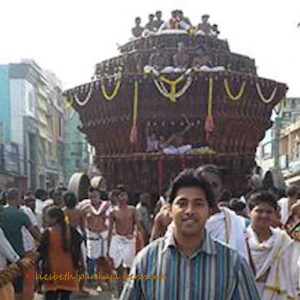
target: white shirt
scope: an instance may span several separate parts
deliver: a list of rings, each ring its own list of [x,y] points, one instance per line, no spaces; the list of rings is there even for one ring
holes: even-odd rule
[[[23,243],[25,252],[27,252],[31,251],[35,249],[35,243],[34,239],[29,231],[23,225],[22,229]],[[29,218],[33,226],[38,226],[38,222],[37,218],[29,207],[25,206],[20,206],[20,208]]]

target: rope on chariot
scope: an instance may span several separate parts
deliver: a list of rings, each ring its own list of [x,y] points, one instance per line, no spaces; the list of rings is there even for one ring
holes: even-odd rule
[[[16,263],[15,263],[6,267],[4,270],[0,271],[0,288],[1,288],[22,274],[25,271]],[[20,260],[22,262],[27,262],[24,264],[26,267],[26,269],[28,269],[34,265],[35,265],[38,260],[40,253],[39,252],[35,252],[27,255]]]

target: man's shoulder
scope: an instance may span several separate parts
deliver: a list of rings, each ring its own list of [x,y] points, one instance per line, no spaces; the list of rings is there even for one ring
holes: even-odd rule
[[[278,200],[278,204],[281,205],[288,201],[288,198],[284,197],[282,197],[282,198]]]
[[[154,253],[158,253],[158,251],[162,251],[165,245],[165,237],[161,237],[150,243],[140,251],[137,255],[137,259],[144,259],[148,257],[150,255]]]
[[[221,241],[211,238],[212,243],[216,252],[217,257],[218,256],[220,255],[224,255],[227,257],[236,261],[242,257],[237,251]]]

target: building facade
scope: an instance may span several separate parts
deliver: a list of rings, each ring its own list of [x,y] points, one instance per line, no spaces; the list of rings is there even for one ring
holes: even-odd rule
[[[9,186],[17,186],[23,190],[41,188],[49,189],[56,186],[59,182],[63,181],[63,159],[64,127],[62,85],[58,78],[53,73],[44,70],[32,60],[23,60],[19,63],[13,63],[6,65],[0,67],[0,99],[1,103],[0,118],[0,128],[1,132],[0,141],[0,159],[1,163],[0,171],[9,177],[18,175],[22,180],[22,184],[17,184],[10,179],[10,183],[2,181],[0,175],[0,185],[3,189]]]
[[[257,160],[259,165],[266,171],[272,167],[276,167],[281,170],[286,180],[286,183],[295,183],[300,184],[300,98],[287,98],[281,105],[280,113],[274,115],[274,122],[272,127],[266,133],[257,150]]]
[[[89,173],[91,169],[93,157],[93,151],[91,147],[87,142],[84,134],[82,134],[78,128],[80,127],[80,121],[79,114],[71,107],[65,107],[65,129],[64,134],[65,138],[64,151],[64,174],[65,184],[67,184],[72,175],[77,172]]]

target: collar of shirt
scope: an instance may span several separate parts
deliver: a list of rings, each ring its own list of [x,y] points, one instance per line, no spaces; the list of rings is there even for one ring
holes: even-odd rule
[[[215,255],[217,254],[216,247],[214,243],[214,242],[206,231],[202,242],[201,245],[194,253],[190,258],[191,259],[197,255],[198,253],[203,252],[209,255]],[[178,249],[174,237],[174,233],[173,233],[166,236],[164,242],[164,246],[162,250],[163,254],[169,248],[174,248]]]

